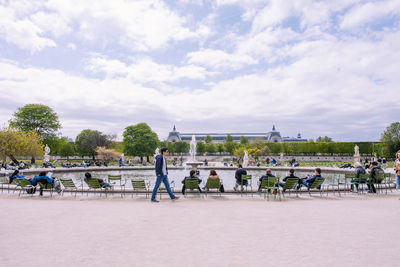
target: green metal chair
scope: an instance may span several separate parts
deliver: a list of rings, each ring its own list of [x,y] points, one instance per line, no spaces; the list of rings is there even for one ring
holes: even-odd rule
[[[78,191],[78,187],[75,184],[71,178],[60,178],[60,181],[64,188],[62,191],[62,197],[64,194],[65,189],[71,190],[70,191],[72,196],[74,190],[75,192],[75,198],[76,196]],[[82,193],[83,195],[83,190]]]
[[[199,196],[200,194],[199,186],[199,182],[198,178],[186,178],[184,182],[185,187],[184,194],[185,198],[187,195],[187,190],[192,190],[190,191],[197,190],[198,190]]]
[[[311,189],[315,189],[319,190],[321,197],[322,195],[322,184],[324,183],[325,179],[325,178],[320,177],[322,178],[316,178],[313,183],[312,182],[308,188],[309,195],[311,196]]]
[[[341,195],[340,190],[340,186],[343,185],[344,185],[344,192],[346,192],[347,186],[346,182],[346,178],[345,177],[344,182],[340,181],[340,175],[336,175],[336,173],[332,178],[331,182],[327,183],[326,185],[326,189],[327,197],[329,193],[329,189],[332,188],[333,193],[335,194],[335,189],[336,187],[339,196]]]
[[[288,191],[290,196],[290,191],[293,190],[295,190],[297,198],[298,196],[298,192],[297,187],[299,179],[297,178],[287,178],[283,187],[282,188],[282,195],[285,196],[285,191]]]
[[[32,185],[29,180],[21,179],[15,178],[17,179],[14,179],[16,185],[16,189],[20,188],[19,195],[20,196],[22,191],[33,190],[35,190],[35,186]],[[31,196],[35,195],[32,192]]]
[[[359,186],[361,186],[361,190],[358,190],[358,193],[362,193],[367,192],[363,189],[365,189],[364,185],[368,185],[369,182],[370,184],[370,174],[364,173],[366,174],[360,174],[359,177]],[[364,181],[366,182],[361,182]]]
[[[262,179],[260,187],[262,194],[262,190],[264,190],[264,200],[267,196],[268,202],[269,200],[269,196],[273,190],[275,193],[276,191],[275,196],[276,199],[276,195],[279,194],[279,198],[281,202],[281,193],[279,189],[279,177],[268,177],[263,179]]]
[[[123,197],[123,193],[125,193],[125,190],[126,180],[124,180],[122,179],[122,175],[108,175],[108,182],[112,187],[113,192],[118,185],[120,188],[121,193],[121,197]]]
[[[387,192],[387,188],[391,189],[390,190],[391,193],[392,191],[392,186],[393,184],[395,189],[396,187],[396,183],[392,178],[392,177],[391,173],[387,173],[383,174],[385,175],[385,180],[384,182],[386,186],[386,194]]]
[[[385,178],[385,174],[383,173],[379,174],[376,174],[373,184],[375,185],[376,191],[378,194],[379,190],[382,191],[383,191],[384,188],[386,191],[386,195],[387,194],[387,190],[386,186],[385,188],[383,186]]]
[[[133,190],[132,195],[132,199],[133,197],[134,192],[136,192],[136,197],[140,191],[145,191],[146,193],[146,197],[148,197],[148,195],[150,192],[150,182],[143,179],[132,179],[131,182]]]
[[[88,196],[90,190],[94,190],[93,191],[95,194],[96,190],[100,190],[100,197],[103,191],[104,191],[107,199],[107,193],[109,189],[107,188],[103,188],[97,178],[91,178],[91,179],[84,181],[86,182],[88,186],[87,195]]]
[[[221,186],[221,182],[220,178],[212,179],[208,178],[208,179],[205,186],[205,190],[206,196],[207,196],[209,190],[212,189],[216,189],[220,196],[221,196],[220,188]]]
[[[38,184],[40,188],[39,191],[40,189],[40,194],[38,195],[42,196],[44,191],[49,191],[51,196],[52,196],[54,189],[54,188],[53,184],[46,183],[40,182],[38,182]]]
[[[5,176],[4,176],[0,177],[1,192],[3,192],[5,185],[7,185],[7,191],[9,194],[10,186],[9,181],[9,177]]]
[[[246,195],[248,191],[248,187],[250,187],[250,190],[253,198],[252,180],[252,175],[242,175],[241,178],[241,182],[240,187],[241,197],[243,194],[243,188],[246,187]],[[247,181],[247,185],[246,183],[245,181]]]

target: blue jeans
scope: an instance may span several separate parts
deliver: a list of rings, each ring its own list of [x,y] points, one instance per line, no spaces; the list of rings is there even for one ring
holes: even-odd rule
[[[400,175],[398,175],[397,178],[397,188],[400,188]]]
[[[175,197],[172,191],[171,190],[168,179],[168,177],[167,175],[163,175],[161,176],[157,176],[155,186],[152,193],[151,200],[155,200],[157,192],[158,189],[161,183],[162,182],[163,182],[168,193],[171,199],[174,199]]]

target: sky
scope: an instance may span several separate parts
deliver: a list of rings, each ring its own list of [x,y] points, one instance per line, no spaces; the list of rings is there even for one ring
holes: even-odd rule
[[[83,129],[94,129],[110,134],[116,134],[120,140],[125,127],[145,121],[164,141],[175,124],[179,132],[269,132],[274,124],[282,136],[296,136],[300,132],[303,138],[314,139],[319,136],[329,136],[335,141],[378,141],[383,131],[393,122],[399,121],[400,67],[400,0],[369,1],[355,0],[292,0],[136,0],[96,0],[0,0],[0,125],[5,128],[15,111],[26,104],[35,103],[48,105],[58,114],[62,127],[60,134],[74,139]]]

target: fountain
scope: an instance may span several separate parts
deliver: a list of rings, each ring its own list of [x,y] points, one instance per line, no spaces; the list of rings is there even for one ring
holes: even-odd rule
[[[196,161],[195,156],[196,158],[196,146],[197,146],[195,137],[193,134],[190,144],[190,151],[189,149],[190,159],[184,164],[191,166],[191,169],[196,170],[197,170],[198,166],[202,165],[203,163],[199,161]]]
[[[246,168],[247,167],[249,162],[249,158],[248,151],[246,150],[244,150],[243,166],[243,168]]]

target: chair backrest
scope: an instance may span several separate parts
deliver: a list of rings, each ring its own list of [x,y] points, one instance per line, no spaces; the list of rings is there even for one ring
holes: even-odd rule
[[[219,178],[213,179],[208,178],[207,182],[206,183],[206,188],[209,189],[219,189],[220,187],[220,180]]]
[[[261,184],[261,188],[264,189],[270,189],[275,187],[275,184],[279,182],[279,177],[269,177],[262,179]]]
[[[185,181],[185,185],[186,189],[198,189],[198,179],[196,178],[186,178]]]
[[[113,182],[117,182],[121,183],[122,179],[122,175],[108,175],[108,181],[111,185]]]
[[[364,173],[366,174],[360,174],[359,178],[362,179],[369,179],[370,178],[370,174],[368,174]]]
[[[144,180],[133,180],[132,178],[131,182],[133,190],[146,189],[147,189],[146,184]]]
[[[61,184],[65,187],[63,188],[72,188],[76,189],[77,188],[75,184],[72,179],[68,178],[67,179],[61,178],[60,179]]]
[[[46,189],[50,189],[54,188],[54,185],[52,183],[42,182],[38,182],[38,183],[41,189],[42,188]]]
[[[316,178],[312,184],[310,185],[309,189],[317,188],[321,186],[325,180],[325,178],[321,178],[323,177],[319,178]]]
[[[354,173],[346,173],[345,176],[346,179],[352,179],[356,178],[356,174]]]
[[[379,173],[377,174],[376,174],[375,178],[375,182],[382,182],[385,178],[385,173]]]
[[[241,178],[241,183],[243,186],[246,182],[244,181],[247,181],[251,183],[252,179],[252,175],[242,175]]]
[[[100,183],[97,179],[98,178],[92,178],[87,180],[86,181],[86,182],[90,189],[91,188],[96,189],[101,188],[101,184]]]
[[[19,179],[17,178],[15,179],[14,180],[17,186],[19,186],[23,188],[29,186],[33,185],[30,183],[31,182],[25,179]]]
[[[297,178],[287,178],[284,186],[283,189],[294,189],[298,184],[299,179]]]
[[[384,174],[385,178],[391,178],[391,173],[386,173]]]

